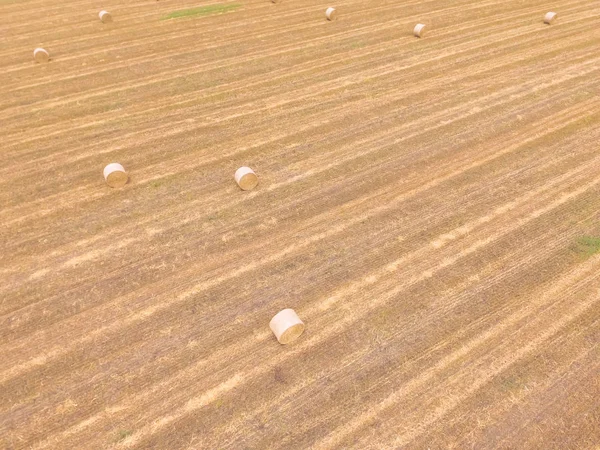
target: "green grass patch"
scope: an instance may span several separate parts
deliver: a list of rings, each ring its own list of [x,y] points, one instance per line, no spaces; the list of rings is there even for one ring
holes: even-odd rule
[[[520,389],[521,388],[521,384],[516,376],[507,376],[509,377],[504,377],[499,380],[501,380],[500,384],[501,390],[507,392],[516,391]]]
[[[188,17],[205,16],[210,15],[221,14],[232,11],[238,9],[242,4],[232,3],[230,4],[217,4],[183,10],[173,12],[161,18],[163,20]]]
[[[115,439],[116,442],[119,442],[125,439],[133,434],[132,430],[122,429],[120,430],[119,430]]]
[[[583,236],[585,237],[580,237],[577,241],[574,249],[577,254],[583,258],[588,258],[600,252],[600,237]]]
[[[366,46],[366,43],[365,43],[361,41],[354,41],[349,44],[350,49],[360,49]]]

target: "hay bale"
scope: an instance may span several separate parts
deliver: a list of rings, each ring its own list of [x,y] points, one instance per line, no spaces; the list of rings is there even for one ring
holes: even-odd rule
[[[241,189],[246,191],[254,189],[258,183],[258,179],[256,175],[252,169],[244,166],[239,168],[235,173],[234,177],[236,182]]]
[[[36,62],[40,63],[44,63],[49,61],[49,52],[42,48],[36,48],[33,53],[34,59]]]
[[[304,324],[293,309],[284,309],[275,315],[271,320],[269,325],[272,331],[275,335],[278,341],[282,344],[287,344],[296,340],[303,332],[305,328]]]
[[[99,17],[102,23],[110,23],[113,21],[112,16],[110,13],[104,10],[103,10],[99,12]]]
[[[553,23],[557,17],[557,13],[553,12],[547,12],[544,18],[544,23],[549,25]]]
[[[414,29],[413,32],[414,36],[420,38],[424,36],[425,30],[425,25],[423,24],[417,24]]]
[[[106,183],[112,188],[118,188],[124,186],[128,181],[128,175],[122,165],[118,163],[112,163],[107,165],[104,169],[103,173]]]
[[[335,20],[337,16],[336,9],[332,7],[328,7],[330,8],[327,8],[326,12],[325,12],[327,20],[331,21]]]

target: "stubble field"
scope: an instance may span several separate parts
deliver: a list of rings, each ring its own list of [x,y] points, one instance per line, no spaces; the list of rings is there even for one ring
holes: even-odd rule
[[[238,0],[193,16],[166,19],[171,13],[209,5],[200,1],[0,0],[0,448],[313,449],[479,448],[598,449],[600,433],[600,1],[596,0],[384,0],[378,1]],[[279,345],[267,326],[273,314],[290,306],[307,324],[301,339],[287,346]],[[106,187],[101,169],[118,161],[130,172],[130,183],[120,190]],[[236,168],[246,165],[254,168],[261,182],[253,192],[242,192],[232,179]],[[31,51],[41,45],[51,53],[49,64],[35,64]],[[114,24],[102,24],[96,15],[103,8],[114,14]],[[425,22],[429,31],[422,40],[412,36],[413,26]],[[339,20],[326,22],[324,10],[335,5]],[[560,14],[553,25],[542,23],[548,10]]]

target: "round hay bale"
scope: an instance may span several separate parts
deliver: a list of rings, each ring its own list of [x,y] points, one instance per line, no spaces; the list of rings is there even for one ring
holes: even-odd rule
[[[424,36],[425,30],[425,25],[423,24],[417,24],[414,29],[413,32],[414,36],[420,38]]]
[[[330,8],[327,8],[326,12],[325,12],[327,20],[332,21],[336,19],[337,13],[335,8],[332,7],[328,7]]]
[[[245,191],[254,189],[258,183],[258,179],[256,175],[252,169],[248,167],[240,167],[235,173],[234,177],[236,182],[241,189]]]
[[[49,61],[49,52],[42,48],[36,48],[33,53],[34,59],[36,62],[40,63],[44,63]]]
[[[553,23],[557,17],[557,13],[553,12],[547,12],[544,18],[544,23],[549,25]]]
[[[269,325],[280,344],[287,344],[296,340],[303,332],[305,328],[304,324],[293,309],[284,309],[275,315],[271,320]]]
[[[106,183],[112,188],[118,188],[124,186],[128,181],[128,175],[122,165],[118,163],[112,163],[107,165],[104,169],[103,173]]]
[[[102,23],[110,23],[113,21],[112,16],[110,13],[104,10],[103,10],[99,12],[99,17]]]

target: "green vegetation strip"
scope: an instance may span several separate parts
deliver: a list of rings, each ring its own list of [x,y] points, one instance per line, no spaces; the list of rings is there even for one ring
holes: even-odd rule
[[[583,236],[577,240],[577,245],[575,250],[581,257],[588,258],[600,252],[600,237]]]
[[[232,3],[230,4],[217,4],[201,7],[177,11],[175,11],[163,17],[162,16],[162,20],[170,19],[187,17],[204,16],[217,14],[221,14],[232,11],[238,9],[242,4]]]

